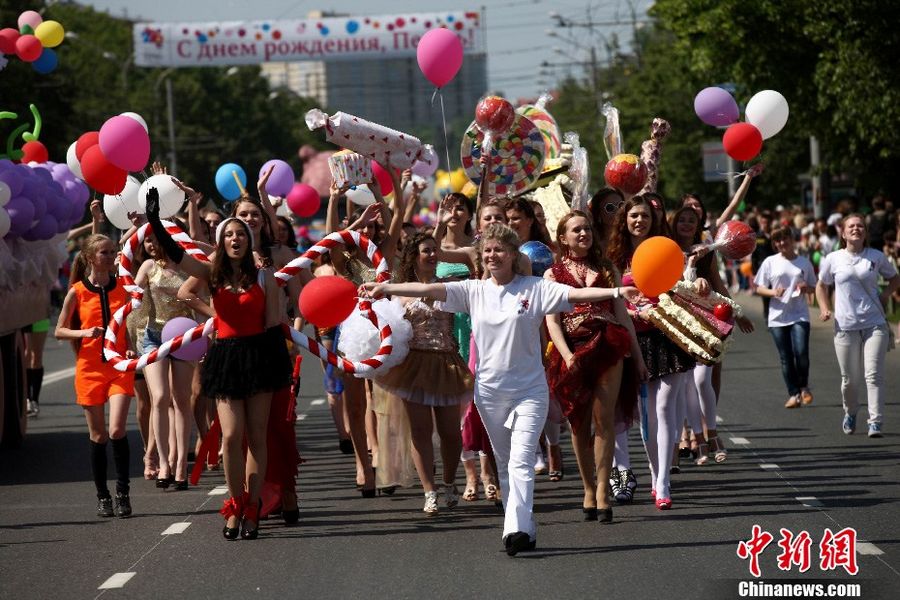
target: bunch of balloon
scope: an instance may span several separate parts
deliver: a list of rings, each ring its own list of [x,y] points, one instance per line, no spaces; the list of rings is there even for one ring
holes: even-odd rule
[[[67,154],[67,163],[71,171],[96,190],[104,194],[115,195],[122,193],[128,181],[128,172],[141,172],[149,162],[150,154],[150,140],[146,122],[138,113],[126,112],[108,119],[98,131],[86,132],[70,145]]]
[[[733,96],[725,89],[718,87],[707,87],[696,95],[694,102],[695,112],[704,123],[714,126],[727,128],[722,139],[724,150],[733,160],[748,161],[756,157],[762,149],[763,141],[776,135],[786,124],[789,114],[789,106],[783,95],[773,90],[764,90],[754,95],[747,104],[745,110],[746,122],[739,122],[739,108]]]
[[[54,48],[60,45],[65,37],[65,30],[59,22],[52,20],[45,21],[37,11],[29,10],[20,14],[17,21],[18,29],[10,27],[0,29],[0,54],[7,55],[14,55],[24,62],[31,64],[33,70],[41,74],[46,74],[55,70],[58,64],[58,57]],[[6,60],[0,57],[0,70],[5,64]]]

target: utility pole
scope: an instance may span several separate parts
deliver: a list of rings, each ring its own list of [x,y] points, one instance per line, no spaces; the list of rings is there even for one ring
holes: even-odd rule
[[[167,105],[168,127],[168,132],[170,149],[169,154],[169,168],[173,176],[177,178],[178,174],[175,130],[174,107],[172,87],[172,83],[170,78],[166,78],[166,91]]]

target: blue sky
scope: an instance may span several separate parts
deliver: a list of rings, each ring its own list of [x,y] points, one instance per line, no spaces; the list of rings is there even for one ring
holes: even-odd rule
[[[314,0],[310,1],[280,0],[98,0],[81,2],[112,15],[154,21],[197,21],[254,19],[305,18],[310,10],[326,10],[346,13],[375,15],[413,12],[409,8],[414,3],[415,12],[486,9],[489,84],[492,90],[502,91],[509,98],[537,96],[541,92],[552,87],[554,81],[569,72],[579,75],[581,66],[567,66],[567,63],[587,61],[587,47],[594,45],[600,49],[598,56],[603,58],[603,36],[618,35],[627,47],[631,29],[630,25],[601,25],[592,31],[585,27],[558,28],[548,13],[555,11],[573,23],[630,21],[632,6],[640,19],[652,3],[648,0],[541,1],[537,0],[420,0],[416,3],[398,0]],[[546,30],[554,30],[568,39],[547,36]],[[550,63],[550,67],[541,67],[543,62]]]

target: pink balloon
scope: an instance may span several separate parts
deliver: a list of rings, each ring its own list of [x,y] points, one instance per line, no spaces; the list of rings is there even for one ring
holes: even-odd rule
[[[317,213],[321,204],[321,200],[319,195],[313,187],[302,183],[295,183],[286,197],[286,201],[289,209],[296,215],[303,218],[310,217]]]
[[[378,181],[382,196],[386,196],[393,192],[393,182],[390,173],[375,161],[371,161],[372,172]]]
[[[460,69],[463,59],[463,49],[461,41],[456,34],[446,28],[439,28],[428,31],[420,40],[417,47],[417,58],[418,64],[425,77],[439,88],[444,86],[452,80]]]
[[[42,17],[37,11],[29,10],[20,14],[17,21],[18,26],[20,30],[25,25],[29,25],[34,31],[43,21]]]
[[[99,134],[99,144],[103,153],[112,164],[124,170],[132,172],[140,171],[146,166],[150,156],[150,141],[148,133],[138,121],[127,116],[120,115],[108,119],[101,128]]]
[[[185,361],[197,361],[206,353],[208,345],[208,339],[205,335],[199,338],[171,353],[170,356]],[[192,319],[185,317],[175,317],[165,324],[161,333],[161,340],[165,342],[181,335],[197,326],[199,324]]]
[[[427,178],[434,174],[437,169],[439,164],[439,160],[434,148],[427,144],[426,149],[421,158],[414,163],[411,169],[413,174],[425,178]]]

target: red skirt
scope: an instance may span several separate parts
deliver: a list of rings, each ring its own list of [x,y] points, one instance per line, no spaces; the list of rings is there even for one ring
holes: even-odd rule
[[[631,344],[628,330],[621,326],[597,319],[584,322],[577,331],[575,336],[567,336],[567,341],[574,350],[574,360],[572,366],[568,367],[555,346],[550,354],[546,371],[548,383],[559,402],[565,415],[576,431],[585,418],[590,418],[590,408],[598,380],[601,375],[620,361],[629,353]],[[636,404],[636,394],[633,394],[632,404]],[[620,400],[624,398],[620,390]],[[623,385],[625,380],[623,373]]]

